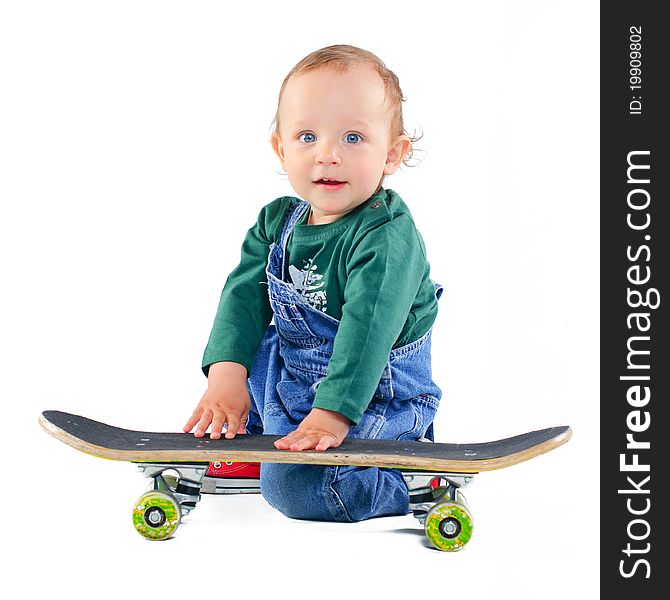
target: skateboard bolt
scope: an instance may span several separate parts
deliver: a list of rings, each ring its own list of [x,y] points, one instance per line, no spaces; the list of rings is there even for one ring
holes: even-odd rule
[[[448,535],[452,535],[455,533],[456,529],[456,525],[452,522],[448,522],[444,527],[445,531]]]
[[[451,539],[456,538],[460,532],[461,528],[460,523],[455,519],[451,517],[444,519],[440,522],[439,527],[440,533],[445,537]]]
[[[146,512],[145,517],[146,522],[151,526],[155,527],[163,525],[166,519],[164,511],[157,507],[155,507]]]

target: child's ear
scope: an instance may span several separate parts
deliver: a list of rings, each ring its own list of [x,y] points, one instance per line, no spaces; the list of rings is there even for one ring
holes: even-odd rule
[[[411,141],[409,137],[405,135],[402,135],[397,138],[388,151],[386,162],[384,168],[384,175],[390,175],[396,171],[411,148]]]
[[[271,144],[273,149],[275,153],[278,157],[280,161],[282,168],[284,168],[284,151],[282,142],[279,134],[276,132],[272,134],[271,140]]]

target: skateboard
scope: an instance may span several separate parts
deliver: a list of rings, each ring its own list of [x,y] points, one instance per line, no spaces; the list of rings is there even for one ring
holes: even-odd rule
[[[39,424],[55,438],[82,452],[102,458],[136,463],[143,475],[151,480],[150,489],[138,499],[133,508],[133,525],[141,535],[150,540],[168,539],[175,532],[183,516],[192,511],[203,494],[260,493],[259,479],[228,480],[212,477],[210,465],[234,461],[251,461],[271,463],[366,466],[399,469],[407,486],[414,514],[423,526],[427,537],[436,549],[453,552],[463,548],[472,535],[473,519],[462,491],[478,473],[509,467],[555,449],[568,441],[573,433],[568,426],[548,428],[490,442],[462,444],[346,438],[340,446],[323,451],[302,451],[278,450],[272,444],[282,436],[243,434],[231,440],[223,438],[214,441],[207,435],[201,438],[185,433],[161,433],[126,430],[80,416],[58,411],[45,411],[40,415]]]

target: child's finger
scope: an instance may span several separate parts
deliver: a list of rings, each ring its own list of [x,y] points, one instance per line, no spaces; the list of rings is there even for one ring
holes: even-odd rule
[[[185,425],[183,429],[184,433],[189,433],[200,419],[202,414],[201,408],[196,410]]]
[[[197,437],[203,437],[206,431],[212,420],[212,412],[209,410],[205,410],[196,427],[196,430],[194,434]]]
[[[293,451],[298,451],[310,449],[314,449],[319,441],[320,437],[319,434],[309,434],[294,442],[290,444],[289,449]]]
[[[239,416],[229,414],[227,418],[228,426],[227,431],[225,435],[226,439],[233,439],[238,431],[239,430],[241,421]]]
[[[296,439],[295,432],[294,432],[274,442],[275,447],[279,449],[289,449],[292,443],[294,443]]]
[[[249,411],[245,411],[241,416],[240,425],[237,432],[239,434],[245,434],[246,432],[246,424],[248,420],[248,417]]]
[[[338,441],[333,435],[327,435],[322,437],[321,437],[318,443],[315,448],[318,451],[323,451],[332,447],[334,448],[340,445]]]
[[[212,439],[220,439],[224,423],[224,419],[218,416],[214,416],[212,421],[210,437]]]

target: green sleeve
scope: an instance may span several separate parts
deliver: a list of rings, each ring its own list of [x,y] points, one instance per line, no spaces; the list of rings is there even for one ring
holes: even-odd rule
[[[345,287],[341,321],[335,338],[332,357],[329,363],[327,376],[319,383],[313,406],[339,412],[356,424],[371,401],[389,357],[392,348],[405,324],[426,269],[426,260],[422,242],[409,215],[403,214],[367,233],[351,254],[347,264],[347,282]]]
[[[202,361],[203,372],[207,375],[211,364],[223,361],[237,362],[245,366],[249,375],[258,349],[272,316],[272,312],[268,298],[267,282],[265,272],[270,244],[276,240],[285,212],[293,201],[288,197],[276,199],[262,209],[256,223],[247,233],[242,245],[239,265],[231,272],[224,285],[213,325]]]

